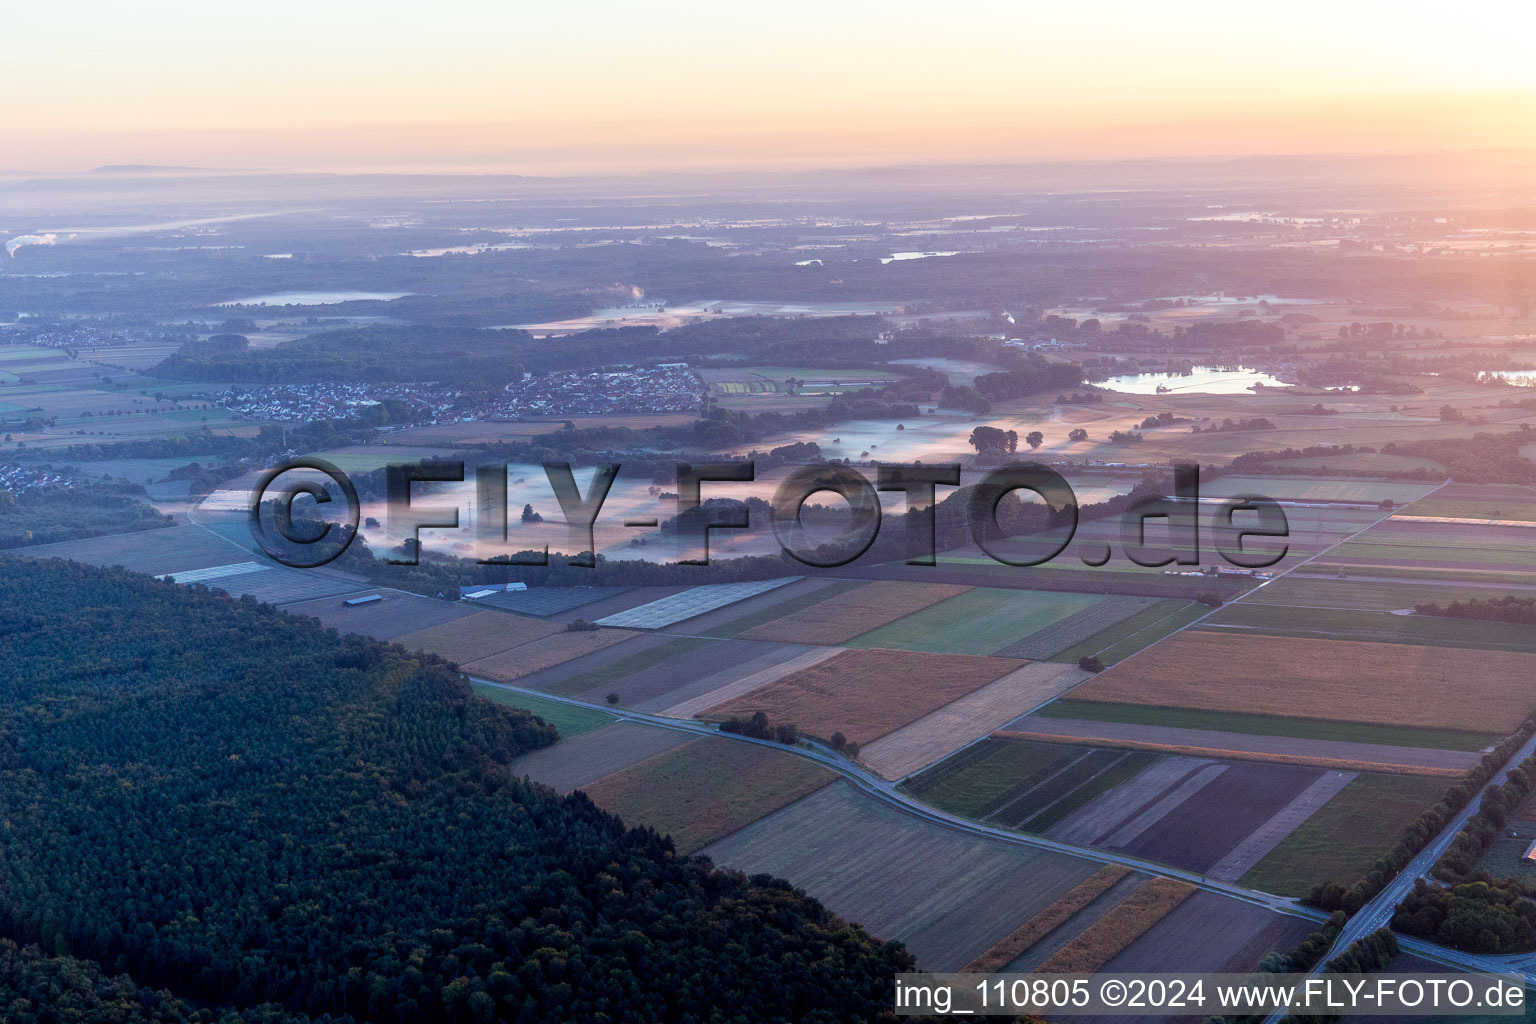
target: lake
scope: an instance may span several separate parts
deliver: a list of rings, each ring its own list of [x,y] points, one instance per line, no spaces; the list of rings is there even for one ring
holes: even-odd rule
[[[1292,386],[1267,373],[1246,367],[1227,368],[1196,365],[1189,374],[1159,372],[1115,376],[1092,383],[1099,387],[1123,393],[1144,395],[1166,393],[1241,394],[1248,392],[1257,384],[1278,388],[1286,388]]]

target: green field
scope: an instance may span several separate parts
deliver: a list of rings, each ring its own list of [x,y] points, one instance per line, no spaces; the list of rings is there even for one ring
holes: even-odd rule
[[[1077,810],[1116,786],[1128,781],[1150,766],[1159,758],[1151,752],[1099,749],[1070,771],[1066,772],[1029,794],[1025,801],[1000,810],[995,820],[1029,832],[1042,833]]]
[[[1488,650],[1536,652],[1536,631],[1522,624],[1420,615],[1400,615],[1384,612],[1242,604],[1225,607],[1195,628],[1205,631],[1344,640]],[[1438,595],[1424,595],[1423,601],[1445,601]]]
[[[1013,792],[1039,781],[1071,757],[1083,752],[1081,748],[988,737],[926,770],[902,786],[913,795],[937,807],[965,817],[979,819],[1002,804]]]
[[[1478,862],[1477,868],[1487,872],[1496,878],[1514,877],[1528,885],[1536,884],[1536,863],[1524,859],[1524,854],[1532,843],[1532,838],[1500,836],[1493,843]]]
[[[990,737],[922,773],[902,787],[929,804],[956,814],[1030,832],[1042,832],[1108,790],[1134,777],[1158,759],[1154,753],[1037,742]]]
[[[1206,606],[1178,599],[1166,599],[1094,635],[1051,656],[1050,661],[1075,662],[1086,656],[1097,656],[1106,667],[1130,656],[1171,634],[1209,611]]]
[[[1314,884],[1336,880],[1347,887],[1366,874],[1377,858],[1392,847],[1409,824],[1444,795],[1448,787],[1445,780],[1417,776],[1362,774],[1310,817],[1242,878],[1242,885],[1281,895],[1304,896]]]
[[[848,646],[929,652],[989,655],[1034,633],[1102,602],[1104,597],[1088,594],[975,588],[850,640]]]
[[[471,687],[481,696],[498,703],[529,710],[556,727],[562,738],[570,738],[602,727],[614,721],[614,717],[600,710],[574,706],[514,691],[496,685],[474,682]]]
[[[1498,743],[1502,735],[1381,724],[1169,707],[1064,699],[1054,701],[1034,712],[1038,717],[1113,722],[1263,735],[1449,750],[1480,751]]]

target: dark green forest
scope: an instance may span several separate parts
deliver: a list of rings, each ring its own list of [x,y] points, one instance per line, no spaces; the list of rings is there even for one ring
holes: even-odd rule
[[[171,526],[174,521],[134,495],[143,489],[102,483],[79,488],[52,487],[29,491],[19,495],[0,489],[0,549]]]
[[[881,943],[781,881],[714,869],[707,861],[677,856],[669,840],[646,828],[630,830],[579,793],[566,797],[512,775],[507,764],[519,754],[555,742],[555,729],[530,714],[482,701],[445,662],[333,631],[262,605],[115,570],[0,557],[0,936],[39,955],[0,946],[0,1008],[24,999],[35,1018],[40,988],[99,993],[97,1020],[190,1020],[180,1000],[222,1020],[226,1011],[272,1005],[247,1021],[329,1015],[378,1022],[870,1020],[888,1006],[890,975],[913,965],[901,946]],[[135,1015],[109,1007],[134,999],[159,1006]]]

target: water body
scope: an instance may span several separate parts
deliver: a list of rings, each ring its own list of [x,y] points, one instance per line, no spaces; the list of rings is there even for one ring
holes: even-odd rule
[[[1479,371],[1479,379],[1496,379],[1523,386],[1536,386],[1536,370],[1492,370],[1492,371]]]
[[[1145,395],[1167,393],[1240,394],[1248,392],[1257,384],[1278,388],[1286,388],[1292,386],[1267,373],[1246,367],[1227,368],[1196,365],[1189,374],[1159,372],[1116,376],[1093,382],[1096,386],[1123,393]]]
[[[946,257],[960,254],[959,251],[910,251],[894,253],[890,256],[881,258],[881,264],[937,257]]]
[[[222,307],[263,305],[276,306],[294,305],[299,306],[331,305],[354,301],[389,301],[413,294],[409,292],[331,291],[297,291],[276,293],[241,299],[215,304]]]

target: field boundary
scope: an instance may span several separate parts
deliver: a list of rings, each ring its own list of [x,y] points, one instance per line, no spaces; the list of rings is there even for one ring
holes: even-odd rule
[[[1069,920],[1093,901],[1131,873],[1131,868],[1121,865],[1110,864],[1103,866],[1026,921],[962,968],[962,972],[990,973],[1000,970]]]

